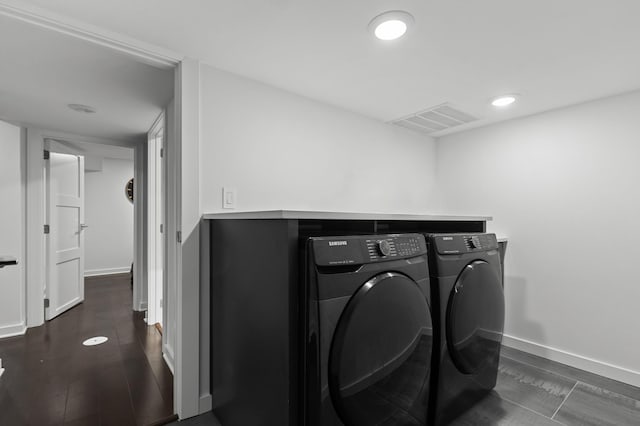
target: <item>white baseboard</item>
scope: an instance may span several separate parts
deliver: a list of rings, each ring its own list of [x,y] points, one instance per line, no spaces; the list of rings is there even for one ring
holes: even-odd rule
[[[564,364],[618,381],[638,387],[640,387],[640,372],[632,370],[562,350],[508,335],[503,335],[503,345]]]
[[[113,268],[101,269],[85,270],[84,277],[90,277],[104,275],[111,275],[116,274],[129,273],[131,266]]]
[[[21,324],[16,324],[4,326],[0,326],[0,338],[4,338],[22,335],[26,334],[25,333],[27,328],[24,323],[19,323]]]
[[[199,414],[203,414],[204,413],[212,410],[212,395],[210,394],[205,394],[207,395],[202,395],[200,396],[199,407]]]

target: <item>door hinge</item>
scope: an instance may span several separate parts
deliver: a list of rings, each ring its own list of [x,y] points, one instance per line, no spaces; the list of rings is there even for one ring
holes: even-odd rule
[[[160,157],[163,158],[164,150],[162,147],[160,150]]]
[[[44,227],[44,234],[49,234],[50,232],[50,226],[47,224],[45,224]]]
[[[46,160],[49,160],[50,158],[50,151],[48,150],[44,150],[43,158]]]
[[[180,243],[182,242],[181,233],[181,231],[177,231],[177,242]]]
[[[44,301],[44,306],[45,308],[49,308],[50,306],[50,300],[49,298],[45,298]]]

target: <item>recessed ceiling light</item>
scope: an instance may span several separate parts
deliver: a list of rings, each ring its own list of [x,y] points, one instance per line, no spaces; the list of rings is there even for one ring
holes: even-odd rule
[[[491,102],[492,105],[496,107],[504,107],[512,104],[516,101],[517,97],[516,95],[512,94],[508,95],[505,95],[494,98]]]
[[[77,112],[88,113],[94,113],[96,112],[95,108],[92,107],[87,105],[79,104],[68,104],[68,107],[73,110]]]
[[[387,11],[375,17],[369,24],[368,28],[378,39],[388,41],[397,39],[403,36],[407,31],[414,20],[413,16],[407,12],[403,11]]]

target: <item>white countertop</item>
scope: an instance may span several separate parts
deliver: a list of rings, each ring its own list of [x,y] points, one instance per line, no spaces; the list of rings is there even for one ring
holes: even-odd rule
[[[369,220],[412,221],[489,221],[493,218],[489,216],[469,216],[417,214],[404,214],[370,213],[342,212],[290,210],[269,210],[267,211],[238,211],[219,213],[208,213],[203,215],[203,219],[299,219],[332,220]]]

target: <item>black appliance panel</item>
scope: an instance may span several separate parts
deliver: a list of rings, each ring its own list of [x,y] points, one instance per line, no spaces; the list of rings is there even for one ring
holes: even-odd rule
[[[449,235],[436,235],[432,237],[432,241],[438,254],[446,255],[447,254],[457,254],[479,252],[490,250],[498,249],[498,244],[495,234],[453,234]]]
[[[427,252],[425,240],[421,234],[393,234],[391,235],[367,236],[368,237],[348,236],[312,238],[315,265],[322,266],[357,265],[361,264],[413,257],[418,256]]]

